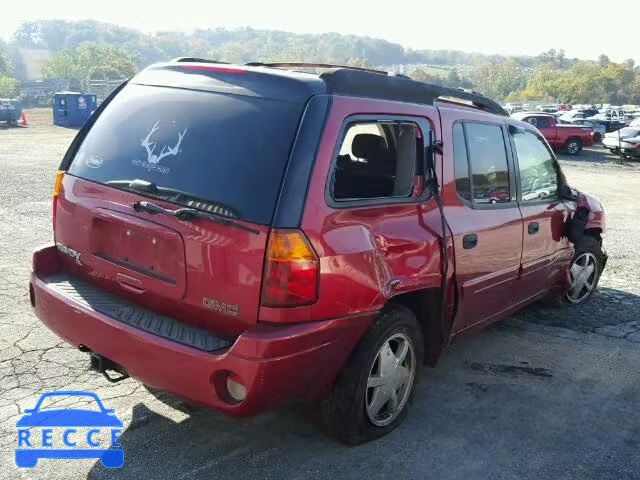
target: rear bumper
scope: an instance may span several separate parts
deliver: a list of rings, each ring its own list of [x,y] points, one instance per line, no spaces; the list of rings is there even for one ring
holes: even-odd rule
[[[229,348],[211,353],[193,348],[136,328],[97,311],[52,287],[47,279],[60,274],[56,247],[49,246],[34,252],[30,292],[36,314],[45,325],[64,340],[77,347],[81,345],[121,365],[128,374],[146,384],[231,416],[249,416],[296,399],[317,399],[329,389],[352,350],[374,317],[375,313],[344,318],[297,324],[278,325],[258,323],[239,336]],[[233,403],[226,391],[226,378],[230,373],[246,387],[246,399],[240,403]]]

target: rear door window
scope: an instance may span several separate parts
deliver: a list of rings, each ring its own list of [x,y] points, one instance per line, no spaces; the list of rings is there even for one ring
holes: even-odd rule
[[[496,125],[469,122],[464,124],[471,176],[471,191],[473,203],[478,205],[487,204],[510,203],[511,199],[509,172],[505,143],[502,128]]]
[[[453,125],[453,149],[454,159],[455,179],[456,189],[459,196],[468,202],[471,202],[471,184],[469,174],[469,168],[467,152],[463,127],[463,124],[458,122]]]
[[[267,224],[271,222],[281,183],[303,107],[301,103],[182,89],[129,84],[117,95],[96,121],[79,148],[69,168],[70,174],[99,183],[127,189],[127,181],[138,180],[154,184],[160,192],[183,192],[172,194],[162,194],[162,198],[178,204],[235,217],[254,223]],[[141,195],[155,196],[149,191]]]

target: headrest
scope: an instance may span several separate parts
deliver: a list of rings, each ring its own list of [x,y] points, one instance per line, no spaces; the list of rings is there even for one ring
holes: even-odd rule
[[[364,133],[355,135],[351,148],[352,153],[355,157],[369,159],[375,158],[383,154],[387,153],[387,147],[385,139],[379,135]]]

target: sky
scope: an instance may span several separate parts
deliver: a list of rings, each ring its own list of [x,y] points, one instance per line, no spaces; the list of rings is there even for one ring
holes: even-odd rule
[[[135,28],[147,32],[162,30],[189,31],[196,28],[234,28],[246,26],[303,33],[333,32],[382,38],[415,49],[446,49],[485,53],[535,55],[552,48],[565,50],[567,56],[595,60],[602,52],[616,62],[631,58],[640,64],[640,0],[531,0],[527,1],[469,0],[436,1],[426,0],[396,0],[391,2],[351,0],[318,0],[311,2],[288,0],[182,0],[176,1],[114,0],[98,2],[94,0],[31,0],[20,2],[5,0],[0,13],[0,36],[7,40],[22,21],[53,18],[69,20],[92,19]]]

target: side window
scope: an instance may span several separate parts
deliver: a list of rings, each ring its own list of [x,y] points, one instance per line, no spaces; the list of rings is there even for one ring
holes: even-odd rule
[[[453,127],[453,146],[454,164],[455,182],[458,195],[469,202],[471,202],[471,185],[469,173],[469,167],[464,132],[462,123],[456,123]]]
[[[550,121],[548,117],[538,117],[537,120],[537,127],[538,129],[543,128],[549,128],[550,126]]]
[[[474,204],[486,204],[507,203],[511,201],[508,165],[504,138],[501,126],[469,122],[465,124],[465,129],[471,173],[471,184],[472,200]]]
[[[338,200],[349,200],[383,198],[395,198],[410,197],[414,179],[417,155],[422,155],[422,137],[418,126],[410,122],[365,122],[353,124],[348,128],[339,152],[333,179],[333,199]]]
[[[518,162],[522,199],[523,203],[543,200],[554,200],[558,198],[558,172],[555,160],[543,141],[532,132],[523,131],[514,134],[513,136]]]

